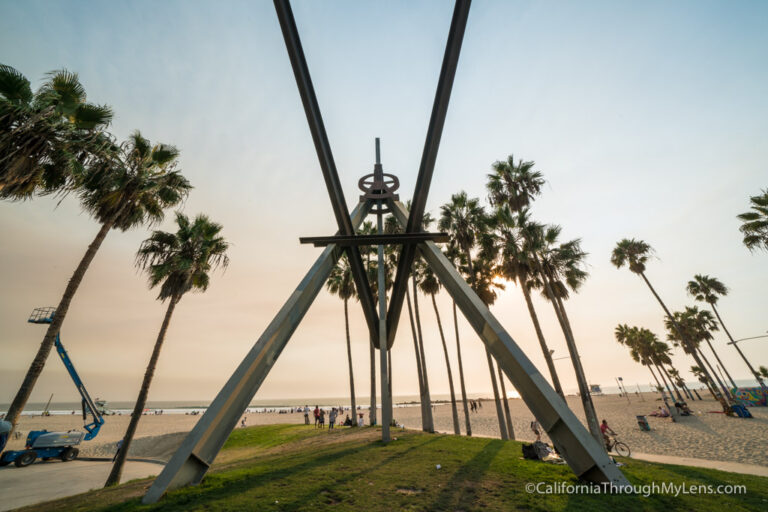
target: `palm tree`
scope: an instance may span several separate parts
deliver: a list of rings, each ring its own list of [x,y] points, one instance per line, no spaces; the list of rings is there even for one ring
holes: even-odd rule
[[[725,325],[716,307],[719,297],[724,297],[728,294],[728,290],[726,286],[716,278],[705,275],[696,274],[693,281],[689,281],[687,288],[688,293],[698,301],[708,303],[711,307],[726,334],[762,388],[766,388],[761,376],[753,367],[736,343]],[[734,388],[738,388],[735,382],[713,349],[713,352],[718,362],[723,369]]]
[[[344,306],[345,327],[350,387],[351,408],[354,416],[357,410],[354,384],[353,365],[352,361],[348,305],[349,299],[356,296],[356,291],[350,265],[349,264],[345,253],[338,261],[336,266],[332,270],[326,285],[330,293],[338,296],[343,300]],[[352,427],[357,426],[357,422],[353,420]]]
[[[476,276],[473,265],[472,250],[476,243],[479,234],[487,232],[488,226],[486,215],[477,198],[468,198],[466,192],[462,191],[457,194],[452,195],[450,202],[445,204],[441,207],[441,215],[438,225],[440,230],[450,233],[455,242],[461,249],[466,259],[468,272],[472,288],[477,292]],[[498,386],[496,381],[493,361],[487,347],[485,348],[502,440],[507,440],[508,436],[499,395]]]
[[[435,298],[441,287],[439,282],[433,271],[429,266],[425,266],[424,274],[419,285],[419,287],[424,294],[430,296],[437,320],[439,332],[443,348],[447,372],[451,402],[454,431],[457,436],[461,434],[453,382],[453,378],[445,336],[443,330],[441,319]]]
[[[657,372],[663,377],[661,370],[658,368],[655,345],[658,340],[654,334],[646,328],[630,327],[625,324],[620,324],[615,329],[614,333],[617,342],[629,348],[632,359],[647,367],[656,382],[658,391],[662,391],[665,386],[672,397],[672,391],[665,380],[663,387],[652,367],[656,366]],[[662,395],[667,406],[666,399],[662,392]]]
[[[646,263],[653,251],[652,247],[642,240],[628,239],[625,238],[618,242],[612,253],[611,260],[612,264],[619,269],[626,265],[628,266],[630,271],[642,277],[654,296],[661,306],[666,316],[666,321],[676,332],[676,337],[680,339],[679,343],[683,348],[685,352],[693,356],[708,378],[713,381],[701,362],[697,352],[697,344],[690,340],[684,339],[686,335],[683,330],[653,287],[645,275]]]
[[[720,398],[711,385],[709,379],[700,366],[692,366],[691,371],[697,378],[701,383],[705,384],[706,387],[715,400],[720,400]]]
[[[6,420],[15,425],[44,366],[56,337],[62,326],[73,298],[89,266],[110,229],[125,231],[137,226],[159,222],[163,219],[165,209],[179,204],[186,196],[192,187],[176,168],[178,150],[172,146],[161,144],[153,145],[137,131],[129,137],[128,142],[122,145],[119,152],[112,157],[101,158],[90,164],[79,192],[83,208],[100,222],[101,226],[70,279],[56,310],[56,314],[46,333],[38,351],[6,415]]]
[[[109,125],[112,118],[112,110],[108,107],[86,102],[86,94],[77,74],[64,70],[50,72],[41,87],[33,94],[29,81],[20,72],[9,66],[0,64],[0,199],[27,199],[37,192],[54,192],[65,188],[70,190],[77,187],[77,178],[92,153],[113,145],[101,131]]]
[[[424,267],[422,260],[416,257],[411,270],[411,280],[413,287],[414,301],[413,308],[411,301],[411,291],[406,286],[406,298],[412,335],[413,339],[419,386],[422,428],[426,432],[434,433],[434,425],[425,356],[420,318],[420,312],[418,308],[418,293],[417,286]],[[388,216],[385,220],[385,232],[391,234],[404,232],[393,216]],[[389,246],[388,264],[391,268],[393,277],[397,264],[399,253],[393,246]],[[431,214],[425,212],[422,224],[427,228],[433,221]],[[407,201],[406,210],[410,210],[411,202]]]
[[[743,242],[746,247],[751,251],[758,249],[768,250],[768,189],[761,190],[761,194],[750,198],[751,206],[751,211],[736,216],[743,222],[739,229],[744,234]]]
[[[463,407],[465,420],[466,433],[467,437],[472,435],[468,401],[466,391],[464,376],[459,333],[458,324],[457,306],[455,301],[452,301],[452,308],[455,334],[457,351],[457,357],[458,363]],[[462,263],[461,252],[455,243],[452,240],[443,251],[446,257],[454,266],[461,274]]]
[[[160,285],[158,299],[162,302],[168,301],[168,306],[148,365],[145,372],[141,388],[119,452],[116,457],[105,487],[118,484],[137,427],[146,403],[151,382],[171,318],[176,306],[184,295],[190,291],[206,291],[210,282],[210,273],[220,266],[227,268],[229,261],[227,255],[228,244],[220,234],[222,226],[213,222],[207,216],[200,214],[191,222],[183,213],[176,213],[177,233],[155,231],[141,245],[137,253],[136,266],[148,272],[150,289]]]
[[[495,280],[498,276],[495,261],[497,257],[495,253],[496,248],[495,237],[489,233],[481,235],[480,244],[481,248],[476,257],[474,267],[475,273],[476,293],[481,300],[489,309],[495,302],[498,296],[496,289],[505,289],[504,285]],[[501,399],[503,406],[508,435],[510,439],[515,439],[515,437],[503,373],[500,365],[496,364],[496,370],[498,374]]]
[[[685,312],[676,312],[664,321],[668,332],[667,338],[677,346],[681,347],[685,353],[692,356],[703,373],[708,378],[713,389],[718,390],[717,383],[719,383],[724,397],[729,397],[727,391],[700,348],[701,342],[712,338],[711,331],[718,329],[710,312],[700,310],[695,307],[686,307]]]
[[[534,198],[540,194],[541,190],[546,182],[541,173],[533,170],[534,162],[519,159],[516,165],[512,154],[504,161],[497,161],[492,166],[494,172],[488,175],[487,189],[489,193],[489,199],[492,206],[498,206],[505,205],[514,211],[520,211],[528,207]]]
[[[524,209],[518,212],[513,212],[508,205],[498,206],[493,220],[500,240],[500,262],[498,268],[499,273],[504,279],[517,283],[521,289],[552,380],[553,386],[558,395],[565,400],[565,396],[552,359],[552,351],[548,348],[531,296],[531,289],[536,285],[535,272],[531,265],[533,259],[530,250],[536,250],[525,236],[529,229],[530,222],[528,210]]]
[[[374,340],[369,334],[370,377],[370,392],[369,423],[371,426],[376,425],[377,421],[376,404],[376,364]],[[372,288],[373,297],[377,296],[375,291],[377,284],[377,261],[373,259],[374,249],[372,246],[366,246],[365,249],[360,251],[365,258],[365,264],[369,282]],[[358,231],[362,235],[376,234],[376,229],[371,221],[366,221]]]
[[[590,390],[572,330],[563,302],[563,298],[568,298],[569,290],[577,291],[583,283],[588,275],[583,267],[586,254],[581,248],[579,238],[562,244],[557,244],[562,228],[556,225],[544,226],[532,223],[526,235],[532,253],[538,280],[544,296],[552,305],[564,335],[570,358],[573,365],[589,431],[602,447],[604,440],[592,399]]]

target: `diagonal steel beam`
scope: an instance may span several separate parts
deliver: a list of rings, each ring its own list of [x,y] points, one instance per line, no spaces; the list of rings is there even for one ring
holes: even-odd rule
[[[411,206],[410,214],[405,227],[406,234],[421,231],[424,212],[434,169],[453,84],[470,7],[472,0],[457,0],[455,6],[436,92]],[[396,277],[391,295],[387,322],[389,347],[393,343],[401,312],[416,249],[415,245],[405,245],[401,251],[398,261]]]
[[[152,485],[143,499],[143,503],[154,503],[167,491],[186,485],[200,483],[218,453],[274,364],[307,311],[322,288],[336,262],[342,253],[342,248],[329,244],[243,360]],[[367,202],[358,205],[352,214],[353,225],[358,226],[369,212],[371,204]]]
[[[550,437],[555,447],[577,476],[586,480],[621,487],[630,485],[624,475],[608,457],[605,451],[590,434],[502,326],[433,241],[426,241],[418,245],[419,252],[436,275],[514,386],[527,406]],[[407,212],[401,203],[390,201],[390,207],[399,222],[405,226]]]
[[[341,235],[353,235],[354,231],[349,214],[318,103],[289,1],[285,0],[274,0],[274,4],[309,126],[338,227]],[[351,269],[360,301],[369,330],[371,338],[375,339],[378,334],[378,321],[374,299],[358,247],[351,247],[348,253]]]

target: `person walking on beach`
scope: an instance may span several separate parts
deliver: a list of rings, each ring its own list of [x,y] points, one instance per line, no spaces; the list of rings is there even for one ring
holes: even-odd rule
[[[336,408],[332,408],[331,412],[329,414],[329,431],[334,429],[334,425],[336,420],[337,414],[337,410]]]
[[[241,428],[245,428],[246,424],[246,416],[243,416],[241,420]]]
[[[325,411],[322,409],[320,409],[319,412],[319,428],[322,429],[324,428],[325,424]]]
[[[112,462],[114,462],[121,450],[123,443],[123,439],[120,439],[117,443],[117,449],[115,454],[113,457]]]
[[[304,415],[305,425],[308,425],[309,423],[309,410],[308,405],[305,405],[304,409],[303,410]]]
[[[314,410],[314,420],[315,428],[317,428],[319,423],[320,417],[320,410],[318,405],[317,404]]]

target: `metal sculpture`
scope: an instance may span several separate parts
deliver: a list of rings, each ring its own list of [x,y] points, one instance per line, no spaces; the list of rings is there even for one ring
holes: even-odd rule
[[[372,342],[380,351],[383,421],[383,438],[387,440],[391,406],[387,383],[387,352],[393,343],[412,263],[418,251],[434,272],[519,393],[558,451],[577,475],[585,480],[622,487],[630,484],[596,440],[590,434],[438,248],[436,242],[447,241],[445,233],[423,233],[422,221],[470,6],[470,0],[457,0],[454,11],[410,212],[398,200],[396,192],[399,182],[395,176],[383,172],[377,139],[375,171],[358,182],[364,193],[351,215],[347,211],[340,183],[292,13],[289,0],[273,0],[339,230],[336,236],[301,238],[302,242],[326,247],[320,256],[216,397],[143,498],[143,503],[154,503],[168,490],[200,482],[323,285],[344,250],[348,257]],[[387,308],[384,281],[383,246],[388,244],[401,244],[396,278]],[[363,268],[359,245],[376,245],[378,254],[378,300],[376,305]],[[378,234],[362,236],[354,232],[369,212],[377,214]],[[403,234],[383,234],[381,215],[390,211],[405,230]]]

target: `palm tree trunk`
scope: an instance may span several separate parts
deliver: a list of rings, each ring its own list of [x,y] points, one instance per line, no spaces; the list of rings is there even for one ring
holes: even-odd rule
[[[507,393],[505,387],[503,375],[501,368],[497,364],[498,375],[501,388],[502,402],[503,403],[505,416],[508,434],[510,439],[514,440],[515,438],[514,430],[512,422]]]
[[[425,357],[422,329],[420,319],[420,312],[418,302],[418,293],[416,280],[412,278],[413,290],[413,294],[414,310],[418,337],[419,345],[419,349],[422,367],[422,372],[426,397],[423,401],[425,409],[427,413],[427,425],[430,433],[434,433],[434,425],[431,400],[429,388],[428,376]]]
[[[551,353],[548,348],[530,295],[530,291],[524,282],[520,284],[523,292],[530,316],[532,320],[546,363],[552,379],[553,387],[560,397],[565,401],[565,397],[553,362]]]
[[[369,424],[372,426],[376,425],[377,421],[376,402],[376,381],[375,348],[373,344],[373,340],[371,339],[369,344],[370,354],[370,396],[369,419]]]
[[[736,343],[728,330],[724,324],[720,315],[714,304],[710,304],[717,317],[720,324],[723,328],[731,342],[731,343],[745,362],[749,369],[752,373],[763,390],[768,394],[768,390],[766,387],[766,385],[762,379],[760,374],[756,371],[738,346],[737,341]]]
[[[582,402],[589,431],[598,442],[599,445],[605,447],[604,440],[594,405],[592,401],[590,391],[580,358],[565,310],[562,303],[553,291],[551,283],[551,277],[544,269],[537,255],[534,255],[535,261],[541,275],[546,288],[547,294],[552,304],[559,322],[563,331],[576,376],[580,397]]]
[[[502,440],[508,440],[508,435],[504,418],[495,374],[496,374],[492,358],[487,346],[484,344],[491,381],[501,437]],[[476,280],[469,248],[464,248],[467,257],[468,265],[468,269],[470,277],[470,281],[473,291],[476,287]]]
[[[717,362],[720,366],[731,383],[734,389],[738,387],[733,379],[723,364],[715,350],[711,342],[707,339],[706,341],[714,356]],[[729,393],[730,395],[730,390]]]
[[[427,422],[427,414],[425,410],[426,396],[423,378],[422,365],[419,350],[419,346],[414,319],[411,303],[410,294],[407,286],[406,288],[406,298],[409,316],[413,339],[420,396],[420,401],[422,425],[422,430],[428,432],[429,430]]]
[[[168,307],[149,362],[145,372],[142,384],[128,427],[124,436],[121,448],[116,457],[111,471],[105,484],[105,487],[119,484],[122,471],[125,462],[140,419],[146,404],[149,389],[152,381],[159,356],[174,309],[180,298],[175,296],[170,299]]]
[[[665,395],[663,392],[663,387],[658,379],[652,369],[651,364],[646,365],[652,374],[657,384],[659,390],[661,390],[662,399],[674,422],[674,416],[672,416],[672,410],[668,403]],[[671,390],[670,395],[671,397]]]
[[[668,372],[666,368],[662,365],[660,365],[661,369],[663,370],[673,389],[678,400],[682,402],[684,400],[676,384]]]
[[[658,363],[654,363],[658,372],[667,391],[669,393],[670,397],[674,399],[674,394],[672,389],[662,370],[662,369]]]
[[[659,389],[663,389],[663,387],[660,382],[655,373],[656,372],[653,372],[651,364],[649,364],[645,366],[647,366],[657,384],[657,386]]]
[[[709,370],[714,377],[717,384],[719,388],[723,392],[723,396],[730,399],[731,396],[727,389],[712,365],[710,363],[703,352],[700,347],[696,347],[696,349]]]
[[[348,308],[348,299],[344,299],[345,326],[346,330],[346,338],[348,357],[348,362],[350,386],[351,407],[354,419],[356,416],[356,401],[354,384],[353,367],[351,349],[351,345],[349,325]],[[353,427],[357,426],[357,422],[356,420],[351,423]]]
[[[690,355],[693,357],[697,365],[701,370],[702,373],[707,381],[706,383],[716,400],[720,401],[721,397],[719,392],[714,381],[698,353],[698,349],[694,347]]]
[[[455,331],[457,351],[458,363],[460,375],[460,382],[466,429],[466,435],[471,437],[472,433],[470,419],[468,402],[465,387],[462,358],[460,344],[457,315],[457,307],[455,301],[453,301],[453,315]]]
[[[42,371],[56,338],[62,326],[73,298],[81,283],[88,268],[109,231],[114,223],[113,219],[101,225],[96,236],[90,244],[68,283],[51,322],[36,355],[27,372],[24,379],[5,416],[5,420],[11,423],[14,430],[19,418]]]
[[[452,415],[455,435],[461,435],[459,419],[453,382],[452,372],[450,364],[448,350],[442,326],[441,320],[434,293],[431,297],[432,304],[435,312],[444,353],[445,360],[447,371],[450,395],[451,399]]]
[[[645,282],[663,309],[683,343],[693,346],[684,334],[678,323],[665,304],[655,290],[643,272],[638,273]],[[693,356],[710,382],[715,383],[708,371],[704,368],[694,350]]]

